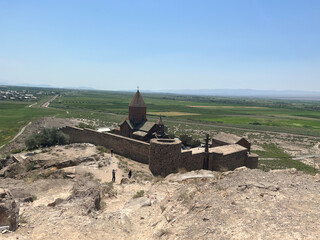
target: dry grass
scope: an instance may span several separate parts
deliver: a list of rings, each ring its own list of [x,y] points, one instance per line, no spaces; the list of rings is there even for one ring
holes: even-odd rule
[[[145,192],[143,191],[145,190],[140,190],[142,191],[138,191],[133,197],[133,199],[143,197]]]

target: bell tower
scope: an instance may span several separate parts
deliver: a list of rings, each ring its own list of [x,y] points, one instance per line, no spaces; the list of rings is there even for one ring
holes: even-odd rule
[[[137,125],[147,120],[146,117],[146,106],[144,101],[139,91],[139,88],[138,88],[136,93],[129,105],[129,120],[135,125]]]

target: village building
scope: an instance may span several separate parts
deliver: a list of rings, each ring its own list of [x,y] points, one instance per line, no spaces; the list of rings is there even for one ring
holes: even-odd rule
[[[155,122],[148,121],[146,114],[146,110],[147,108],[142,96],[141,95],[138,89],[129,105],[129,115],[120,123],[118,127],[112,130],[112,132],[118,134],[122,136],[131,138],[147,142],[154,138],[168,138],[167,130],[161,117]]]

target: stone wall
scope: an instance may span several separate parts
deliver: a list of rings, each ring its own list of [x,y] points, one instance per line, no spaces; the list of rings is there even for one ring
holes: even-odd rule
[[[140,123],[146,120],[146,107],[133,107],[129,106],[129,118],[132,122],[139,123]]]
[[[258,155],[256,154],[255,154],[252,153],[248,154],[245,160],[245,166],[252,169],[258,168]]]
[[[150,142],[149,168],[154,175],[166,176],[171,173],[175,173],[178,172],[178,165],[180,161],[181,153],[181,141],[172,139],[152,139]]]
[[[171,173],[179,172],[177,170],[184,168],[188,171],[203,169],[204,162],[206,153],[202,150],[197,149],[194,151],[190,150],[186,151],[181,151],[181,140],[165,139],[152,139],[150,144],[145,142],[111,133],[102,133],[89,129],[81,129],[73,127],[66,127],[61,129],[65,134],[69,135],[71,143],[91,143],[96,145],[100,145],[113,150],[116,153],[142,163],[149,164],[150,171],[155,175],[160,175],[165,176]],[[257,168],[258,160],[258,156],[255,154],[248,154],[247,149],[236,144],[210,148],[209,151],[209,156],[208,169],[215,171],[234,170],[234,169],[242,166],[246,166],[250,168]]]
[[[206,153],[200,153],[194,154],[193,155],[191,150],[187,150],[189,151],[182,151],[181,154],[180,160],[178,166],[179,169],[181,169],[185,168],[187,171],[198,170],[203,168],[203,163],[205,155],[204,154]]]
[[[241,146],[245,147],[250,153],[251,149],[251,143],[249,142],[244,138],[240,139],[237,143],[238,144]]]
[[[209,157],[208,170],[210,170],[215,171],[219,169],[219,167],[218,163],[222,162],[223,160],[223,153],[215,152],[211,152],[209,153]]]
[[[133,159],[133,160],[147,164],[149,163],[149,152],[150,144],[144,142],[129,138],[110,133],[101,133],[94,130],[88,129],[81,129],[73,127],[66,127],[59,130],[70,136],[70,143],[91,143],[96,145],[100,145],[110,149],[112,148],[114,152],[120,155]]]
[[[245,158],[246,160],[247,152],[245,151],[241,151],[243,152],[236,152],[231,154],[225,155],[223,155],[223,157],[224,158],[215,160],[217,163],[218,168],[214,170],[226,171],[227,170],[233,170],[239,167],[240,167],[244,166]]]

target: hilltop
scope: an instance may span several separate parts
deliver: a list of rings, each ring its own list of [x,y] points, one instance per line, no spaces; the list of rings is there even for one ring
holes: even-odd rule
[[[103,153],[92,144],[74,144],[47,148],[31,153],[14,154],[15,163],[8,163],[6,170],[1,172],[0,188],[9,188],[20,207],[20,221],[18,231],[1,235],[7,239],[69,239],[148,239],[292,239],[316,239],[320,233],[317,224],[320,214],[319,208],[320,198],[320,175],[313,176],[291,169],[266,172],[257,169],[251,170],[243,167],[231,172],[214,172],[203,170],[169,175],[165,178],[153,177],[147,166],[117,155],[112,156],[108,153]],[[111,183],[111,171],[117,169],[116,183]],[[133,179],[126,178],[129,168],[133,171]]]

